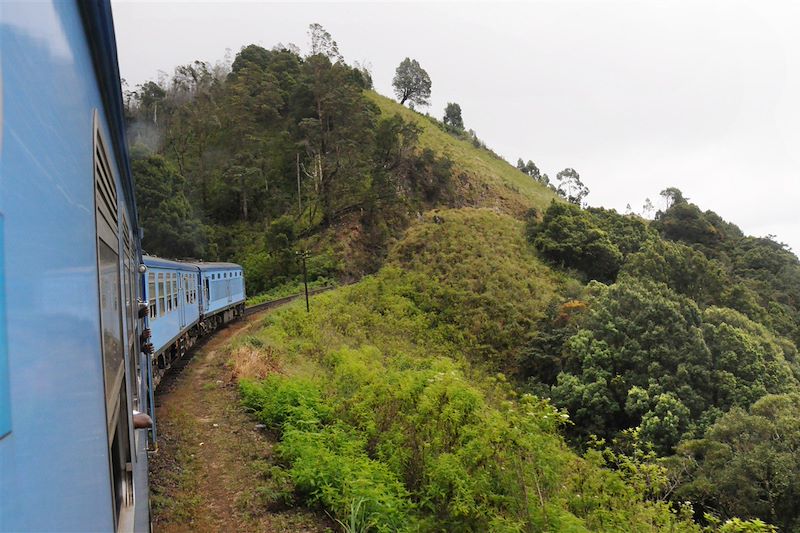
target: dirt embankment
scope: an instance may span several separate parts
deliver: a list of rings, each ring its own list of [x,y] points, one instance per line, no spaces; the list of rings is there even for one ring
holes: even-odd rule
[[[325,516],[306,509],[271,510],[262,500],[269,499],[264,482],[262,465],[268,462],[272,451],[273,442],[241,408],[236,384],[227,362],[229,355],[225,348],[230,341],[257,325],[264,315],[261,311],[220,331],[204,345],[196,349],[192,357],[165,377],[157,395],[158,451],[150,457],[153,524],[155,532],[318,532],[331,530],[333,525]]]

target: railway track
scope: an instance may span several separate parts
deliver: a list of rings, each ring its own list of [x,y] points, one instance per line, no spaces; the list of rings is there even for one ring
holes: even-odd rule
[[[244,316],[248,316],[254,313],[282,305],[300,298],[304,298],[304,293],[300,293],[278,299],[265,302],[248,307],[245,307]],[[338,286],[327,286],[309,290],[308,295],[310,296],[328,291],[337,287]]]

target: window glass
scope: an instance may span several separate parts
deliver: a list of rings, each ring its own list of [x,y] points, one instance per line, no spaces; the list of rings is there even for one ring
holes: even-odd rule
[[[178,277],[177,273],[172,273],[172,292],[173,306],[176,310],[178,307]]]
[[[158,273],[158,298],[159,316],[163,316],[166,312],[166,299],[165,301],[166,288],[164,278],[164,273]]]
[[[118,253],[104,242],[100,241],[98,246],[100,275],[100,301],[105,378],[106,382],[107,399],[110,403],[119,389],[119,382],[123,377],[124,347],[122,336],[121,309],[119,291],[120,291],[119,260]]]
[[[155,273],[151,272],[148,275],[148,294],[149,316],[150,319],[154,319],[157,317],[156,300],[156,290]]]
[[[173,273],[166,273],[166,283],[167,293],[166,291],[167,307],[168,311],[171,311],[173,308]]]

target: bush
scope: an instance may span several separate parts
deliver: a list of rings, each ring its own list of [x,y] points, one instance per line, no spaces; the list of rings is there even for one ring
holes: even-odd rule
[[[607,233],[595,224],[591,214],[574,205],[553,201],[545,213],[541,223],[529,223],[529,238],[540,252],[550,261],[564,267],[576,269],[584,274],[588,279],[609,283],[615,280],[622,261],[622,254],[617,246],[612,242]]]

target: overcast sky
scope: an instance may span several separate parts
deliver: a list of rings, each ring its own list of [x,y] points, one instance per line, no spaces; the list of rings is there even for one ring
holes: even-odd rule
[[[377,91],[390,96],[393,71],[405,56],[417,59],[433,80],[430,113],[440,117],[447,101],[460,103],[466,126],[513,164],[519,157],[532,160],[552,178],[564,167],[574,167],[591,190],[588,203],[624,210],[629,202],[638,212],[647,196],[660,208],[659,190],[676,185],[691,200],[740,225],[746,233],[761,236],[773,234],[800,252],[800,229],[797,212],[800,193],[800,3],[763,1],[555,1],[520,3],[255,3],[145,2],[117,0],[113,4],[121,70],[131,87],[197,58],[214,63],[252,42],[270,48],[277,43],[294,43],[307,51],[307,25],[318,21],[334,36],[346,61],[370,64]]]

